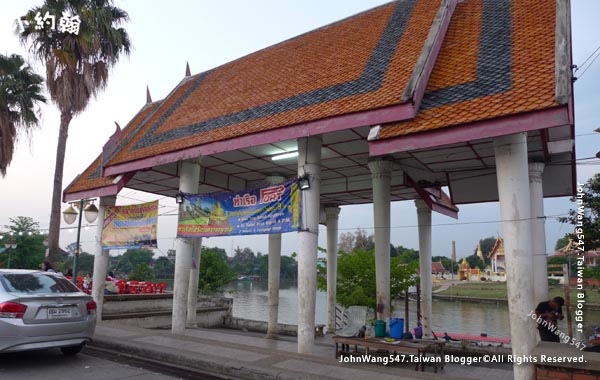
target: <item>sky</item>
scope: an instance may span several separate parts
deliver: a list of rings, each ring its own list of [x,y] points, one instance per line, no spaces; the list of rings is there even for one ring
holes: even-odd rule
[[[134,47],[130,57],[122,59],[113,70],[106,89],[93,100],[85,111],[73,119],[70,126],[65,161],[63,189],[97,157],[103,146],[115,129],[115,121],[124,127],[146,102],[146,85],[150,90],[153,100],[163,99],[184,78],[186,62],[190,65],[192,74],[200,73],[274,44],[387,2],[387,0],[313,0],[199,1],[171,0],[166,3],[158,0],[116,0],[115,4],[129,13],[130,22],[125,25]],[[42,231],[49,227],[52,185],[59,123],[59,114],[55,105],[50,102],[41,108],[42,121],[30,140],[21,137],[6,176],[0,179],[0,233],[17,216],[30,217],[39,224]],[[594,157],[600,149],[600,133],[593,132],[600,124],[597,108],[600,104],[600,60],[593,61],[600,46],[600,30],[597,26],[597,16],[600,12],[600,0],[572,0],[573,63],[580,67],[575,74],[579,79],[575,83],[575,104],[577,171],[578,181],[583,183],[598,171],[600,161]],[[461,205],[458,221],[433,212],[433,255],[451,256],[452,241],[456,241],[458,259],[472,254],[479,239],[502,234],[499,205],[495,203]],[[134,204],[159,199],[159,207],[157,257],[175,248],[177,211],[174,200],[124,188],[117,197],[117,205]],[[0,53],[23,55],[39,74],[44,75],[44,70],[20,43],[14,33],[14,21],[32,7],[41,4],[42,0],[0,0]],[[418,249],[416,209],[413,201],[393,202],[391,211],[392,245]],[[557,239],[572,231],[572,226],[558,222],[556,217],[567,214],[573,206],[568,197],[545,199],[547,252],[552,253]],[[373,220],[363,215],[372,215],[372,205],[342,206],[338,233],[353,233],[359,228],[373,234]],[[224,248],[230,256],[236,247],[250,248],[255,252],[268,253],[268,237],[263,235],[208,238],[203,240],[203,246]],[[85,219],[81,237],[84,252],[94,252],[96,227],[86,225]],[[297,250],[297,233],[287,233],[282,236],[282,254],[288,255]],[[63,222],[60,243],[63,248],[76,240],[76,230]],[[325,227],[320,226],[319,245],[326,248]],[[62,211],[69,206],[63,203]]]

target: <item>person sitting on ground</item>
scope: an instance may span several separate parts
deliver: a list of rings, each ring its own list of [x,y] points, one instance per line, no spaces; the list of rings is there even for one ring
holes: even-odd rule
[[[104,294],[109,295],[114,294],[118,294],[118,288],[115,282],[113,281],[108,281],[108,279],[105,283],[105,289]]]
[[[119,290],[117,285],[116,284],[116,280],[112,271],[110,271],[107,276],[105,280],[105,289],[104,294],[118,294]]]
[[[540,302],[535,309],[535,314],[540,321],[538,324],[538,329],[541,341],[557,342],[560,343],[560,337],[555,333],[557,321],[563,319],[564,317],[562,313],[562,307],[565,301],[562,297],[557,296],[548,301]]]

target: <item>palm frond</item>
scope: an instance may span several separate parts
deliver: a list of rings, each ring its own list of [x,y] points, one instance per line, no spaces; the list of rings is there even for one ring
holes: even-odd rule
[[[127,32],[119,26],[130,20],[128,14],[123,10],[115,6],[111,0],[47,0],[41,7],[32,8],[23,18],[29,22],[29,26],[20,36],[21,42],[29,46],[33,55],[46,64],[47,84],[52,99],[58,106],[61,111],[76,114],[84,110],[92,97],[106,87],[110,68],[117,63],[122,54],[129,55],[132,46]],[[78,15],[81,20],[79,34],[63,33],[47,28],[35,30],[35,16],[39,13],[44,15],[46,11],[56,16],[58,22],[63,13],[70,15]]]
[[[47,101],[42,94],[43,78],[33,72],[30,66],[26,65],[24,59],[18,55],[5,56],[0,54],[0,174],[5,177],[7,168],[12,160],[15,146],[20,134],[29,138],[33,129],[39,124],[39,111],[38,104]]]

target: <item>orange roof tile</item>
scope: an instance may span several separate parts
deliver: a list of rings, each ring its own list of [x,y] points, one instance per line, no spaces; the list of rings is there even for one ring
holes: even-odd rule
[[[385,5],[313,31],[260,51],[204,73],[188,78],[173,91],[130,141],[121,145],[118,153],[108,162],[109,166],[212,142],[324,118],[401,103],[401,96],[405,90],[440,5],[440,0],[409,0]]]
[[[458,4],[447,32],[424,96],[421,109],[414,119],[406,122],[392,123],[381,128],[378,139],[383,139],[526,112],[558,106],[555,95],[555,34],[547,31],[555,31],[556,3],[552,1],[521,0],[516,2],[472,0]]]

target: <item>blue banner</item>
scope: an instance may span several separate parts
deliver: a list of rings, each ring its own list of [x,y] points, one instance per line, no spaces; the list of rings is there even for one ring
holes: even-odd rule
[[[235,235],[274,234],[297,231],[301,225],[300,206],[301,201],[300,192],[296,180],[285,183],[237,192],[224,192],[209,194],[183,194],[183,201],[180,206],[177,237],[202,237]]]

